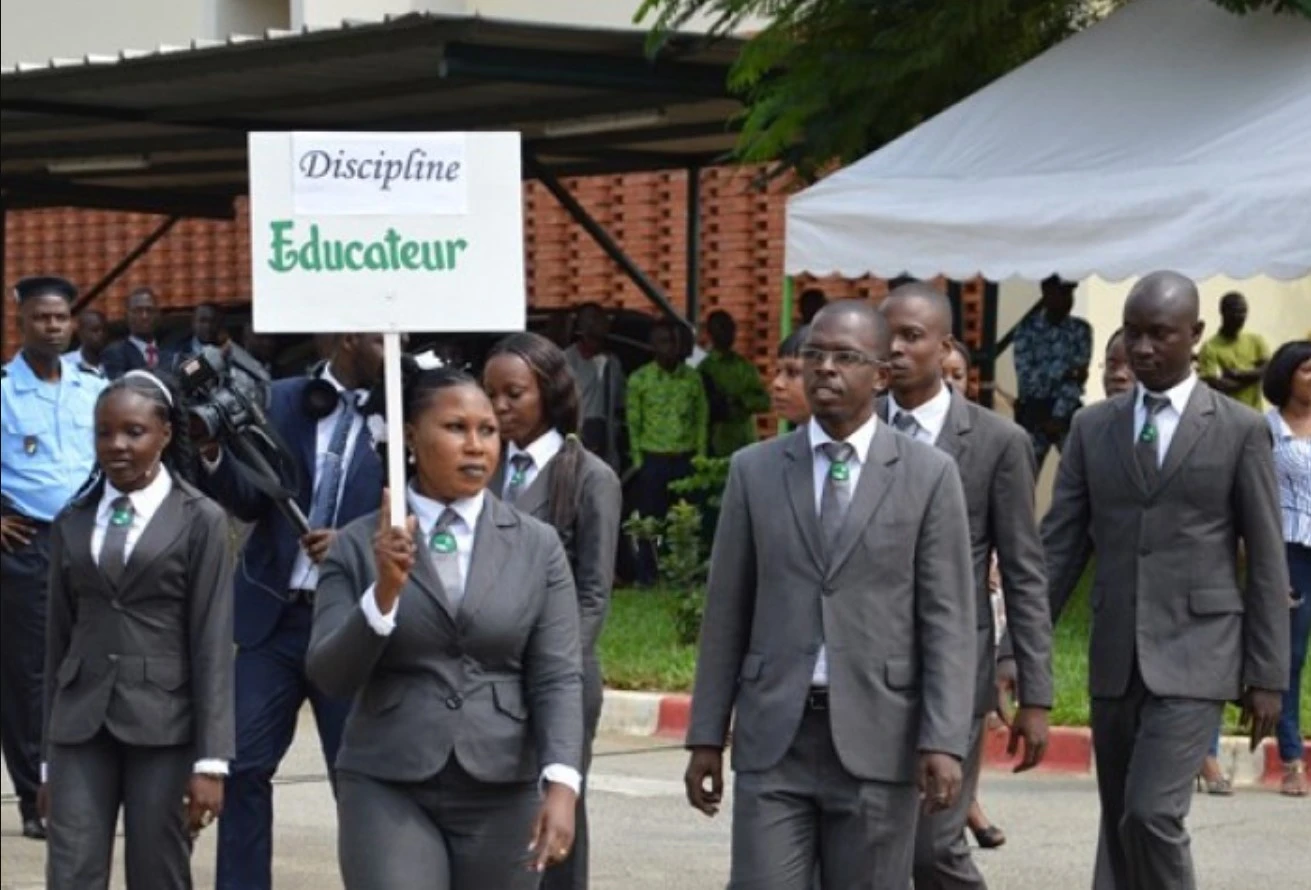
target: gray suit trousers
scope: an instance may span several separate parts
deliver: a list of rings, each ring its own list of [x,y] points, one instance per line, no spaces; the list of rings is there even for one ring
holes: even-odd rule
[[[932,814],[921,813],[916,832],[913,875],[915,890],[986,890],[986,883],[972,859],[966,835],[968,812],[975,797],[980,777],[984,739],[985,719],[977,719],[972,728],[969,751],[962,765],[963,782],[960,794],[955,804],[948,810]]]
[[[818,863],[821,890],[905,890],[910,882],[915,827],[919,804],[915,785],[858,780],[845,770],[834,747],[826,711],[807,711],[791,744],[780,763],[765,771],[735,773],[730,890],[813,890]]]
[[[1218,726],[1222,709],[1221,702],[1186,698],[1160,698],[1148,692],[1135,665],[1126,695],[1118,699],[1094,698],[1090,706],[1098,787],[1102,812],[1093,890],[1195,890],[1196,884],[1185,820],[1190,808],[1195,778]]]
[[[193,768],[194,754],[191,746],[149,747],[122,744],[103,729],[87,742],[77,745],[50,745],[48,762],[50,807],[48,831],[47,887],[53,890],[104,890],[109,886],[116,828],[121,805],[124,823],[126,885],[131,890],[189,890],[192,886],[189,857],[191,847],[182,803]]]
[[[586,890],[589,886],[590,838],[587,812],[586,795],[587,775],[593,755],[593,747],[603,703],[603,682],[599,661],[592,658],[584,660],[583,681],[584,743],[581,768],[583,787],[576,804],[574,843],[569,856],[563,862],[547,871],[543,877],[542,890]]]
[[[338,771],[338,849],[340,870],[346,890],[532,890],[539,886],[541,875],[529,870],[530,854],[526,851],[540,800],[535,783],[492,784],[475,780],[453,758],[437,777],[418,783],[387,782],[344,770]]]

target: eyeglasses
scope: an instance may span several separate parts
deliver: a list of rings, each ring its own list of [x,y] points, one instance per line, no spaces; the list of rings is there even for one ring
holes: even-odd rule
[[[864,353],[853,350],[828,350],[808,347],[801,350],[800,355],[802,360],[806,365],[819,366],[830,360],[839,368],[851,368],[863,365],[881,365],[880,361]]]

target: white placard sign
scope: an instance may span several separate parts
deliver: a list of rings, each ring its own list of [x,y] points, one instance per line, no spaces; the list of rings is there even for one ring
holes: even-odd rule
[[[251,237],[254,327],[262,333],[402,332],[409,331],[471,332],[523,330],[526,318],[519,133],[251,133],[249,139]]]

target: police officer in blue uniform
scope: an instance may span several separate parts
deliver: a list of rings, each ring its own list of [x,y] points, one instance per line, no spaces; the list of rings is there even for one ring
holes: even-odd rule
[[[18,799],[25,837],[43,841],[46,829],[37,811],[36,799],[40,781],[40,753],[50,524],[87,479],[94,465],[94,405],[106,382],[97,372],[83,369],[75,357],[65,355],[72,333],[71,306],[77,295],[74,285],[59,277],[37,277],[20,280],[15,287],[22,349],[5,367],[0,387],[0,494],[0,602],[4,614],[0,626],[0,741]]]

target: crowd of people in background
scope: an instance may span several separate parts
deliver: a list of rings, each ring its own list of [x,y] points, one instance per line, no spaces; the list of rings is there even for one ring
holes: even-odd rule
[[[688,797],[704,813],[717,811],[730,710],[737,709],[734,876],[748,882],[801,867],[824,887],[861,886],[860,863],[878,862],[880,888],[912,874],[915,887],[984,886],[964,838],[992,848],[1006,842],[976,798],[983,740],[991,721],[1004,721],[1029,768],[1043,758],[1051,700],[1050,629],[1097,539],[1100,593],[1132,588],[1124,533],[1138,518],[1108,510],[1104,487],[1116,455],[1089,437],[1123,435],[1123,459],[1145,493],[1180,471],[1170,441],[1199,449],[1192,475],[1235,469],[1235,493],[1189,493],[1208,555],[1217,578],[1234,576],[1222,537],[1241,537],[1254,584],[1280,584],[1279,623],[1257,642],[1234,639],[1245,606],[1238,592],[1180,589],[1190,615],[1148,615],[1192,634],[1226,670],[1208,685],[1175,674],[1180,653],[1111,651],[1135,632],[1093,605],[1093,714],[1103,812],[1098,869],[1107,887],[1190,887],[1184,796],[1163,766],[1127,790],[1126,771],[1166,757],[1215,795],[1233,791],[1218,758],[1220,701],[1238,699],[1277,734],[1285,795],[1307,795],[1298,696],[1311,626],[1311,341],[1290,341],[1274,351],[1246,328],[1247,303],[1239,292],[1222,297],[1220,330],[1203,341],[1192,282],[1167,274],[1140,282],[1102,353],[1103,406],[1083,406],[1095,350],[1091,326],[1073,314],[1075,284],[1053,276],[1015,333],[1014,423],[978,405],[970,351],[955,338],[952,304],[930,284],[903,281],[879,307],[802,292],[799,327],[779,344],[770,377],[738,351],[735,319],[719,310],[706,317],[704,351],[682,320],[655,319],[646,327],[648,360],[626,375],[604,306],[577,306],[565,343],[523,333],[498,341],[475,376],[451,342],[405,368],[407,492],[383,492],[384,467],[363,412],[383,375],[380,335],[319,336],[306,370],[272,382],[268,414],[305,480],[296,497],[310,530],[298,529],[221,441],[192,441],[176,373],[206,347],[243,350],[273,375],[276,344],[247,327],[235,337],[217,304],[199,304],[180,343],[162,342],[159,299],[146,287],[128,296],[125,339],[109,342],[110,321],[94,307],[71,317],[77,289],[59,277],[27,278],[16,286],[22,347],[3,378],[3,743],[27,838],[48,839],[50,887],[106,887],[118,810],[126,821],[128,886],[187,887],[192,841],[218,818],[218,888],[273,887],[273,778],[309,703],[339,802],[342,870],[348,888],[536,886],[588,886],[587,774],[603,684],[596,646],[617,572],[644,586],[659,583],[660,554],[653,540],[621,544],[622,516],[665,517],[700,458],[735,458],[716,535],[689,743]],[[848,817],[857,797],[896,815],[875,827],[853,818],[802,855],[771,827],[796,816],[778,803],[792,798]],[[782,589],[860,589],[876,573],[895,591],[879,615],[827,595],[792,612]],[[891,535],[919,527],[927,564],[846,530],[848,514]],[[1156,708],[1171,712],[1167,747],[1140,754],[1126,728]],[[1035,480],[1051,451],[1061,454],[1054,511],[1040,529],[1033,507]],[[849,659],[855,645],[880,652],[877,678]],[[900,491],[888,513],[861,493],[874,484]],[[389,528],[388,498],[406,498],[411,524]],[[791,513],[804,518],[796,534],[752,521]],[[1259,680],[1228,671],[1245,650],[1260,663]],[[795,434],[755,447],[763,420]],[[227,521],[254,529],[234,555]],[[815,751],[836,784],[814,786]],[[861,723],[870,706],[902,722]],[[773,630],[741,621],[761,608]],[[1220,438],[1196,445],[1204,421]],[[907,787],[931,798],[923,813]],[[1253,622],[1269,602],[1246,605]]]

